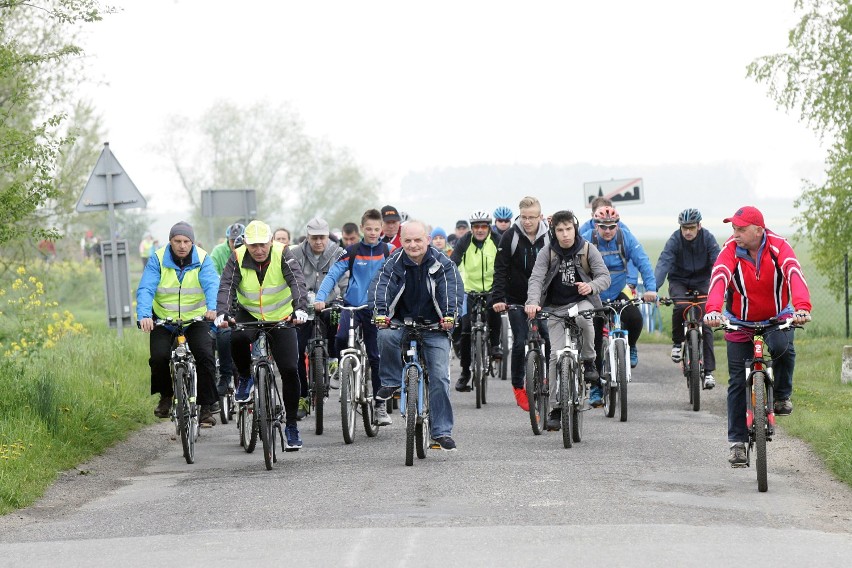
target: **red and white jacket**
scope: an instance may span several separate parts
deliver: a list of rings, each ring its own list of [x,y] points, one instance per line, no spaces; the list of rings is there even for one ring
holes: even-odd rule
[[[799,263],[792,248],[784,238],[766,229],[763,242],[759,248],[756,263],[745,249],[738,247],[733,237],[725,242],[712,270],[706,310],[721,312],[728,293],[726,309],[735,317],[744,321],[763,321],[776,316],[791,304],[794,310],[811,310],[809,291]]]

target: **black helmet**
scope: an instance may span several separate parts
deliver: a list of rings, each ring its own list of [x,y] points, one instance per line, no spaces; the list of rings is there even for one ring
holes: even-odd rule
[[[678,221],[679,225],[693,224],[697,224],[701,222],[702,218],[700,211],[694,208],[687,208],[680,213],[678,217]]]

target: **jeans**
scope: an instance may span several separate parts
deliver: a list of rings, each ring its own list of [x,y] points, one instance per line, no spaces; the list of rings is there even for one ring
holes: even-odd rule
[[[525,388],[525,349],[529,331],[528,326],[528,319],[525,313],[521,310],[509,310],[508,315],[509,321],[513,336],[511,364],[511,380],[513,388]],[[549,360],[551,351],[551,345],[549,337],[548,326],[543,323],[539,327],[539,332],[545,343],[545,354],[546,360]]]
[[[703,356],[705,373],[709,373],[715,370],[716,366],[713,345],[714,335],[712,329],[708,326],[702,323],[703,345]],[[683,325],[685,304],[674,304],[672,311],[672,340],[673,344],[680,344],[684,342],[684,336]],[[687,293],[687,287],[682,284],[675,282],[669,282],[669,295],[672,297],[684,297]],[[706,293],[706,289],[701,290],[696,290],[700,293]],[[703,306],[707,302],[702,302]]]
[[[728,441],[732,443],[737,442],[749,442],[746,424],[746,361],[753,358],[753,344],[749,342],[740,343],[728,341],[727,346],[729,381],[727,401],[728,417]],[[774,392],[774,400],[790,399],[792,392],[792,380],[795,364],[794,333],[792,329],[780,331],[772,331],[763,337],[773,358]]]
[[[203,321],[190,324],[184,331],[190,350],[195,358],[197,373],[197,400],[199,405],[210,405],[218,401],[218,397],[215,384],[215,363],[210,332],[210,322]],[[149,365],[151,369],[151,394],[160,394],[170,397],[174,396],[171,374],[169,366],[174,333],[166,327],[155,327],[150,334],[150,352]]]
[[[422,347],[429,378],[429,390],[431,433],[432,438],[451,435],[453,426],[453,413],[449,395],[449,363],[450,341],[447,331],[423,331]],[[381,355],[381,386],[400,387],[402,382],[403,363],[401,350],[409,348],[401,345],[405,329],[379,329],[378,338]]]

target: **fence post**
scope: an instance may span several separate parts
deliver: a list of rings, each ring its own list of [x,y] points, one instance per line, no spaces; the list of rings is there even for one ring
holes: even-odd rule
[[[850,336],[850,305],[849,282],[849,257],[848,252],[844,254],[845,287],[845,302],[846,332],[845,336],[848,340]]]

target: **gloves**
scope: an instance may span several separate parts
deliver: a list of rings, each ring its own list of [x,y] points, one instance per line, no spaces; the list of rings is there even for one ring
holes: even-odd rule
[[[220,314],[218,315],[217,315],[213,322],[214,326],[218,327],[216,328],[222,327],[222,325],[225,319],[225,315],[224,314]]]
[[[294,319],[297,323],[304,323],[309,320],[308,319],[308,315],[305,311],[301,310],[296,310],[293,315]]]

